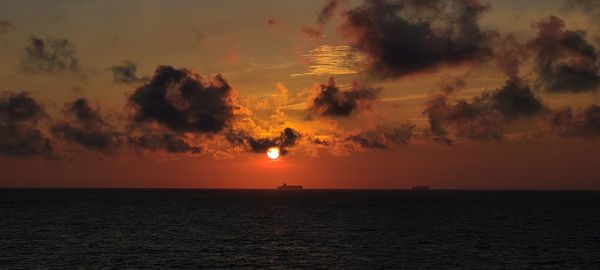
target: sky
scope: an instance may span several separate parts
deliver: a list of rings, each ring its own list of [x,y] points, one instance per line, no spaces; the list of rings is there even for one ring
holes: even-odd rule
[[[400,189],[422,184],[441,189],[600,189],[600,69],[598,65],[600,0],[499,1],[469,0],[313,0],[309,1],[241,0],[207,1],[116,1],[64,0],[60,1],[0,1],[0,187],[183,188],[272,188],[284,182],[312,188]],[[273,146],[282,154],[273,161],[265,153]]]

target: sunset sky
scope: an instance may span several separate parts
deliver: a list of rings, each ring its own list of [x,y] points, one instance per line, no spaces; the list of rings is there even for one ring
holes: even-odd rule
[[[0,187],[272,188],[284,182],[312,188],[407,188],[419,184],[441,189],[600,189],[600,70],[598,56],[600,45],[600,0],[489,1],[467,0],[348,0],[282,1],[278,0],[168,1],[15,1],[0,1]],[[282,156],[272,161],[266,155],[268,147],[279,147]]]

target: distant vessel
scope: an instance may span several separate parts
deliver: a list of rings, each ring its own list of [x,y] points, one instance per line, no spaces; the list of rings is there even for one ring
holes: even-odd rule
[[[283,185],[277,187],[278,190],[299,190],[303,189],[303,187],[299,185],[288,185],[285,183],[283,183]]]
[[[415,191],[426,191],[430,190],[429,186],[423,185],[419,186],[414,186],[410,189],[412,190]]]

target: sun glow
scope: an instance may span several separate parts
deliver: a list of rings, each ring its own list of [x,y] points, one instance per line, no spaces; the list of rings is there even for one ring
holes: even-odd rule
[[[279,158],[280,154],[280,149],[277,147],[270,147],[267,151],[267,155],[271,160],[275,160]]]

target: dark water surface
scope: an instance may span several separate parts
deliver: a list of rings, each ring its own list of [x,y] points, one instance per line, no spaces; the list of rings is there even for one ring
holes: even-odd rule
[[[381,269],[600,269],[600,192],[468,191],[378,191],[306,190],[298,192],[262,190],[34,190],[4,189],[0,191],[0,269],[25,268],[119,268],[147,269],[152,268],[232,268]]]

